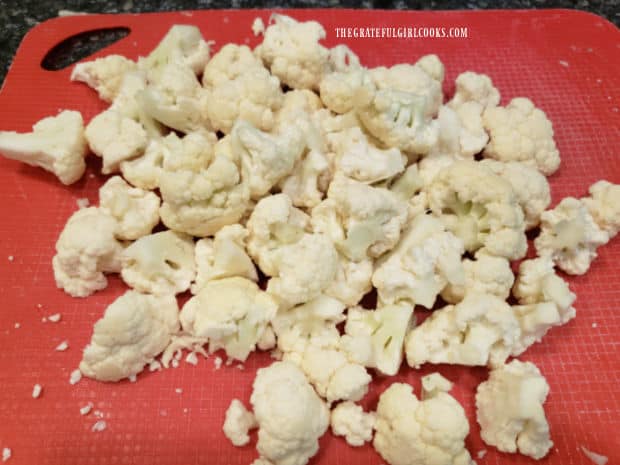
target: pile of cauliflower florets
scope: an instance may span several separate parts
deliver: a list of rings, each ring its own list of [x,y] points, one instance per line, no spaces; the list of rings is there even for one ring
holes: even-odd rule
[[[248,430],[258,428],[257,465],[303,465],[318,452],[318,440],[329,427],[354,447],[369,441],[390,465],[474,463],[464,444],[470,428],[462,406],[448,393],[453,384],[437,373],[424,377],[420,399],[407,384],[394,383],[382,394],[375,412],[365,412],[357,403],[366,395],[373,374],[396,375],[404,358],[413,369],[427,363],[491,367],[489,379],[478,387],[476,405],[483,441],[505,452],[518,452],[540,460],[552,446],[543,406],[550,387],[534,364],[506,359],[520,355],[552,329],[575,318],[574,295],[555,267],[569,274],[585,274],[597,250],[620,230],[620,186],[602,180],[591,186],[589,198],[565,198],[552,210],[548,179],[561,164],[550,120],[528,98],[517,98],[500,107],[500,95],[488,76],[469,71],[457,76],[455,95],[444,105],[444,66],[436,55],[426,55],[414,63],[367,69],[347,46],[323,47],[323,26],[276,14],[265,31],[257,20],[254,29],[265,37],[257,48],[227,43],[211,58],[209,45],[194,26],[175,25],[151,54],[134,62],[117,54],[76,65],[71,79],[90,85],[110,106],[84,126],[80,112],[65,111],[36,123],[30,134],[0,133],[0,150],[4,155],[51,171],[66,185],[82,177],[88,151],[102,158],[102,173],[114,175],[99,190],[99,206],[79,209],[69,219],[56,244],[53,268],[57,286],[74,297],[85,297],[107,286],[106,274],[117,272],[131,289],[112,303],[98,323],[78,369],[86,376],[102,381],[116,381],[178,362],[183,349],[204,354],[222,349],[231,360],[245,361],[253,350],[271,351],[277,361],[257,373],[251,398],[252,414],[235,398],[226,413],[224,432],[237,447],[249,443]],[[526,231],[539,227],[535,258],[522,261],[515,277],[510,263],[527,255]],[[440,297],[446,304],[416,327],[413,307],[433,308]],[[374,289],[377,296],[376,310],[364,309],[359,302]],[[179,311],[176,295],[189,291],[193,295]],[[151,233],[161,221],[167,230]],[[519,305],[506,303],[511,293]]]

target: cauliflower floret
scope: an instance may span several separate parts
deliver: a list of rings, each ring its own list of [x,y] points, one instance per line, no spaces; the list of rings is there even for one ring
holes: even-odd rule
[[[247,254],[245,245],[249,232],[239,224],[222,227],[215,235],[214,239],[206,238],[198,241],[195,248],[197,271],[195,282],[192,286],[191,290],[193,294],[197,294],[204,286],[208,282],[212,280],[237,276],[258,282],[258,275],[251,259]]]
[[[474,155],[481,152],[487,144],[489,138],[483,126],[482,118],[483,106],[476,102],[467,102],[462,105],[453,109],[447,106],[440,107],[437,120],[439,127],[439,134],[437,146],[433,148],[431,153],[436,153],[449,155],[458,158],[473,158]]]
[[[344,114],[353,110],[355,105],[354,100],[356,94],[361,87],[370,86],[372,82],[371,76],[365,68],[357,67],[353,67],[345,71],[334,71],[324,76],[320,83],[319,89],[320,93],[320,97],[325,106],[335,113],[340,114]]]
[[[340,254],[336,274],[331,284],[325,290],[325,294],[339,300],[349,307],[356,305],[360,302],[364,295],[371,291],[372,287],[373,263],[372,259],[367,259],[357,262],[351,260]]]
[[[334,435],[339,436],[344,436],[348,444],[352,446],[362,446],[366,442],[371,441],[375,422],[375,416],[374,412],[366,413],[363,411],[362,407],[350,401],[346,401],[337,405],[331,412],[330,426]]]
[[[441,391],[430,397],[419,401],[415,395],[411,386],[403,383],[394,383],[381,394],[377,408],[375,427],[376,431],[373,444],[378,453],[391,465],[474,465],[464,443],[469,431],[469,424],[462,406],[450,395]]]
[[[537,367],[533,363],[514,360],[510,363],[490,371],[489,380],[478,385],[476,396],[477,420],[481,427],[481,437],[485,443],[497,447],[500,451],[512,453],[518,452],[536,459],[542,459],[553,446],[543,406],[549,391],[549,386]]]
[[[439,216],[450,231],[463,240],[466,251],[473,252],[480,249],[491,255],[501,256],[510,259],[517,259],[525,256],[527,245],[523,213],[510,184],[487,168],[474,161],[459,161],[441,170],[435,177],[427,190],[430,207],[434,214]]]
[[[96,323],[90,344],[85,348],[79,368],[84,375],[101,381],[117,381],[137,374],[159,354],[164,350],[179,327],[177,302],[173,295],[156,296],[143,294],[133,291],[128,291],[106,308],[103,318]]]
[[[462,301],[454,306],[450,305],[435,311],[423,323],[408,334],[405,346],[408,365],[416,368],[427,362],[435,364],[444,363],[472,366],[497,366],[503,363],[510,354],[513,346],[520,336],[519,323],[509,305],[498,297],[486,294],[468,293]]]
[[[56,285],[73,297],[85,297],[107,286],[106,272],[119,272],[121,268],[121,256],[123,249],[121,243],[116,240],[115,235],[117,228],[117,224],[113,217],[94,207],[77,210],[68,220],[56,244],[56,254],[52,261]]]
[[[70,80],[84,82],[90,87],[98,92],[99,98],[107,102],[112,102],[117,95],[125,73],[135,71],[137,66],[135,62],[123,56],[114,54],[93,60],[76,64],[72,71]]]
[[[477,253],[474,260],[467,259],[463,260],[464,278],[464,282],[460,285],[449,284],[441,294],[446,302],[451,303],[456,303],[462,300],[467,293],[473,292],[484,293],[494,295],[503,300],[507,300],[514,282],[514,276],[508,260],[502,257],[498,257],[487,255],[483,253]]]
[[[588,209],[591,215],[598,226],[609,234],[610,238],[615,237],[620,230],[620,184],[613,184],[605,180],[601,180],[591,185],[589,189],[590,197],[581,199]]]
[[[87,146],[84,133],[83,119],[79,112],[65,110],[54,116],[43,118],[32,127],[33,131],[29,133],[19,133],[11,131],[0,131],[0,153],[7,158],[19,161],[32,166],[37,166],[54,174],[63,184],[68,185],[74,183],[82,177],[86,167],[84,159],[87,154]]]
[[[565,272],[572,275],[580,275],[586,273],[590,267],[591,263],[597,256],[596,248],[609,242],[609,234],[598,227],[584,203],[572,197],[566,197],[553,209],[541,213],[541,228],[540,235],[535,239],[534,243],[539,256],[549,255],[556,265]]]
[[[268,323],[276,314],[278,306],[272,297],[260,289],[255,282],[239,277],[231,277],[207,282],[198,293],[185,304],[180,315],[180,319],[183,329],[191,335],[208,340],[210,353],[223,347],[229,357],[242,361],[246,360],[250,352],[254,350]]]
[[[233,399],[230,404],[226,412],[223,430],[227,438],[231,441],[233,445],[239,447],[248,444],[250,440],[248,433],[248,431],[258,426],[254,415],[246,409],[242,402],[237,399]]]
[[[123,251],[121,277],[131,287],[141,292],[156,294],[176,294],[188,290],[195,275],[194,243],[191,237],[172,231],[165,231],[145,236],[137,240]]]
[[[464,249],[462,241],[451,233],[446,231],[440,220],[429,215],[420,215],[415,217],[396,247],[377,262],[372,278],[372,282],[378,293],[379,301],[383,304],[392,304],[402,302],[412,305],[421,305],[427,308],[432,307],[438,294],[448,285],[461,286],[466,282],[461,259]]]
[[[314,391],[301,370],[295,364],[285,361],[274,363],[266,368],[259,369],[253,385],[253,391],[250,399],[254,409],[254,413],[259,426],[257,449],[261,457],[276,465],[305,465],[311,457],[317,453],[319,447],[318,440],[326,431],[329,425],[329,409]]]
[[[422,390],[422,398],[424,399],[435,396],[438,392],[443,392],[448,393],[452,388],[454,384],[440,374],[436,372],[425,376],[421,378]]]
[[[116,235],[120,240],[134,240],[149,234],[159,221],[159,215],[160,199],[155,193],[132,187],[119,176],[113,176],[99,189],[100,209],[114,218],[118,224]]]
[[[273,14],[270,19],[270,23],[265,32],[263,42],[255,51],[272,73],[279,78],[282,83],[293,89],[306,89],[317,90],[323,76],[329,69],[329,51],[318,42],[325,37],[325,29],[316,21],[299,22],[288,16],[277,14]]]
[[[433,54],[429,54],[421,57],[415,64],[415,65],[423,70],[432,78],[436,81],[442,83],[444,79],[445,75],[445,68],[443,64],[437,55]]]
[[[124,161],[120,163],[120,170],[124,178],[132,185],[145,190],[153,190],[159,187],[159,181],[163,167],[164,158],[169,154],[172,147],[168,147],[168,143],[171,139],[178,140],[178,136],[174,133],[171,133],[167,136],[160,139],[151,140],[146,147],[143,155],[133,159]]]
[[[370,368],[375,368],[380,372],[386,375],[393,376],[398,372],[403,360],[403,346],[406,334],[412,324],[413,306],[404,304],[397,305],[387,305],[372,311],[365,310],[360,307],[349,308],[345,329],[345,333],[342,337],[342,347],[352,362],[358,363]]]
[[[249,70],[255,68],[264,68],[260,59],[254,55],[248,46],[230,43],[224,45],[211,59],[206,65],[202,77],[202,83],[204,87],[209,89],[223,84],[229,81],[234,80]]]
[[[524,98],[515,98],[505,107],[495,107],[487,108],[483,114],[483,123],[490,136],[490,140],[483,152],[484,157],[506,162],[511,161],[518,161],[537,169],[546,176],[553,174],[558,168],[560,164],[560,157],[553,138],[554,132],[551,123],[543,111],[535,107],[531,100]]]
[[[397,243],[407,218],[407,205],[397,195],[386,189],[373,187],[337,174],[329,186],[328,198],[312,209],[312,222],[315,231],[327,234],[338,248],[341,253],[351,260],[357,262],[372,257],[377,257],[394,247]]]
[[[290,175],[284,178],[279,185],[283,193],[290,197],[293,203],[297,207],[302,207],[311,208],[319,204],[323,198],[324,193],[320,188],[320,178],[328,171],[329,167],[327,159],[321,152],[314,150],[310,150],[302,159],[297,162]]]
[[[460,74],[456,79],[456,91],[452,99],[447,105],[455,109],[468,102],[476,102],[482,105],[485,109],[495,107],[500,103],[500,93],[494,86],[489,76],[469,71]]]

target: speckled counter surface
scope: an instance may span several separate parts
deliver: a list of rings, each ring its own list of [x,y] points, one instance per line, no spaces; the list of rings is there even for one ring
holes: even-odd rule
[[[266,0],[262,1],[252,0],[63,0],[0,0],[0,82],[4,81],[5,74],[21,40],[26,32],[37,23],[58,15],[59,10],[68,10],[92,13],[114,13],[164,11],[191,9],[226,8],[264,8],[287,7],[293,8],[312,7],[378,8],[391,9],[416,9],[439,10],[446,9],[529,8],[574,8],[587,11],[601,15],[617,25],[620,25],[620,0],[580,0],[576,1],[564,0],[429,0],[424,1],[388,0],[312,0],[308,1],[294,0]]]

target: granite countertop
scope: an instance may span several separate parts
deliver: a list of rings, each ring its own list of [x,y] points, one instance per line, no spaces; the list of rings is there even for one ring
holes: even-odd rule
[[[170,11],[188,9],[227,8],[324,7],[403,9],[423,9],[430,10],[506,8],[522,9],[533,8],[574,8],[594,13],[603,16],[615,24],[620,26],[620,0],[433,0],[296,0],[265,0],[261,2],[254,0],[63,0],[0,0],[0,83],[4,81],[6,72],[21,40],[26,32],[38,23],[58,15],[59,10],[67,10],[92,13],[135,13],[157,11]]]

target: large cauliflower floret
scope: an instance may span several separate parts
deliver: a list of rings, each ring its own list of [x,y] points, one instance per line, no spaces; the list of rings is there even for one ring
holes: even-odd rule
[[[112,217],[95,207],[78,210],[70,217],[60,235],[56,245],[56,254],[52,261],[56,285],[73,297],[85,297],[107,286],[106,272],[119,272],[121,268],[121,256],[123,249],[122,244],[115,239],[117,223]]]
[[[237,399],[233,399],[230,404],[226,412],[223,428],[224,433],[234,446],[240,447],[249,443],[250,439],[248,434],[249,430],[257,427],[258,425],[253,414],[247,410],[241,401]]]
[[[250,399],[254,409],[254,413],[259,426],[257,449],[261,457],[276,465],[305,465],[311,457],[317,453],[319,447],[318,440],[326,431],[329,425],[329,410],[326,405],[315,392],[302,371],[294,363],[286,362],[276,362],[266,368],[259,369],[253,385],[253,391]]]
[[[258,276],[255,266],[246,251],[246,241],[249,233],[243,226],[236,224],[223,227],[217,232],[213,239],[207,238],[198,241],[195,248],[197,272],[196,278],[191,290],[193,294],[197,294],[207,282],[212,280],[237,276],[257,282]]]
[[[554,209],[546,211],[541,214],[541,231],[539,236],[535,239],[534,243],[539,256],[549,255],[556,265],[568,274],[579,275],[586,273],[592,262],[597,256],[596,248],[609,242],[609,234],[598,227],[585,205],[579,200],[572,197],[568,197],[563,199]]]
[[[474,465],[464,443],[469,431],[469,425],[463,408],[454,398],[445,392],[439,391],[421,401],[416,397],[411,386],[403,383],[393,383],[380,397],[376,412],[375,435],[373,444],[378,453],[391,465]]]
[[[172,334],[176,333],[179,327],[177,302],[173,295],[156,296],[143,294],[133,291],[128,291],[106,308],[103,318],[96,323],[90,344],[85,348],[79,368],[84,375],[101,381],[117,381],[137,374],[159,354],[163,351],[170,342]]]
[[[342,337],[342,346],[350,360],[370,368],[374,368],[385,375],[394,376],[398,371],[403,361],[403,346],[406,334],[412,324],[413,306],[404,304],[386,305],[373,311],[365,310],[360,307],[353,307],[348,310],[345,333]]]
[[[270,23],[265,32],[263,42],[255,51],[274,76],[278,77],[282,83],[293,89],[306,89],[317,90],[322,77],[329,69],[329,51],[318,42],[325,37],[325,29],[316,21],[299,22],[289,16],[274,14],[271,18]]]
[[[520,336],[519,323],[509,305],[498,297],[486,294],[468,293],[461,302],[454,306],[448,306],[435,311],[423,323],[408,334],[406,344],[407,363],[416,368],[427,362],[435,364],[445,363],[472,366],[497,366],[502,364],[510,354],[513,346]]]
[[[503,300],[507,300],[514,282],[514,276],[510,266],[510,262],[506,258],[492,256],[481,253],[477,253],[474,260],[467,259],[463,260],[464,280],[461,285],[457,285],[449,284],[444,290],[441,295],[448,303],[456,303],[462,300],[467,293],[473,292],[484,293],[494,295]]]
[[[447,230],[440,220],[429,215],[420,215],[415,217],[396,247],[392,250],[377,263],[372,279],[373,284],[377,289],[379,301],[384,304],[391,304],[405,302],[411,305],[420,305],[431,309],[437,296],[447,285],[461,286],[466,282],[461,259],[464,249],[462,241]]]
[[[0,153],[7,158],[19,161],[32,166],[37,166],[56,175],[63,184],[72,184],[82,177],[86,167],[84,159],[87,154],[87,147],[82,116],[79,112],[64,110],[56,116],[43,118],[33,126],[33,131],[29,133],[19,133],[11,131],[0,131]]]
[[[497,447],[500,451],[512,453],[518,452],[538,460],[546,455],[553,445],[543,406],[549,391],[549,386],[537,367],[533,363],[514,360],[510,363],[490,371],[489,380],[480,384],[476,394],[477,420],[481,427],[481,437],[485,443]]]
[[[558,168],[560,164],[560,157],[553,138],[554,133],[551,123],[543,111],[535,107],[531,100],[524,98],[515,98],[505,107],[491,107],[486,109],[483,114],[483,123],[490,136],[490,140],[483,153],[485,157],[507,162],[512,161],[519,161],[538,170],[546,176],[553,174]]]
[[[333,434],[337,436],[344,436],[347,444],[356,447],[372,440],[372,435],[376,417],[374,413],[365,413],[361,407],[350,401],[346,401],[339,404],[331,411],[330,425]]]
[[[207,282],[198,293],[185,304],[180,315],[180,320],[184,331],[196,337],[204,338],[209,344],[210,353],[222,347],[229,357],[242,361],[246,360],[249,354],[254,350],[268,323],[276,314],[278,306],[272,297],[260,289],[256,283],[247,279],[239,277],[231,277]]]
[[[456,91],[452,99],[448,104],[453,108],[457,108],[466,103],[471,102],[479,103],[484,108],[492,108],[497,106],[500,101],[500,93],[494,86],[489,76],[469,71],[460,74],[456,79]]]
[[[171,229],[202,237],[214,234],[225,225],[234,224],[242,218],[248,207],[250,192],[248,180],[249,176],[239,158],[232,149],[229,136],[212,145],[212,138],[201,133],[194,133],[183,138],[179,151],[172,157],[164,159],[164,168],[160,177],[160,189],[163,201],[160,213],[163,223]]]
[[[609,234],[610,238],[615,237],[620,230],[620,184],[613,184],[605,180],[601,180],[591,185],[589,189],[590,197],[581,199],[588,209],[589,212],[598,226]]]
[[[160,199],[155,193],[132,187],[119,176],[113,176],[99,189],[100,209],[114,218],[118,224],[116,235],[120,240],[134,240],[149,234],[159,221],[159,215]]]
[[[407,205],[397,195],[386,189],[373,187],[337,174],[329,186],[328,198],[312,209],[312,223],[314,230],[328,235],[342,254],[351,260],[357,262],[372,257],[377,257],[394,247],[397,243],[407,218]]]
[[[71,80],[83,82],[93,89],[97,91],[99,98],[107,102],[112,102],[117,95],[125,73],[136,70],[137,66],[135,62],[123,56],[114,54],[93,60],[76,64],[71,73]]]
[[[466,251],[473,252],[480,249],[491,255],[501,256],[510,259],[518,259],[525,255],[527,246],[523,213],[510,184],[490,170],[473,161],[459,161],[441,170],[434,178],[427,190],[430,207],[435,215],[439,216],[450,231],[463,240]]]
[[[156,294],[176,294],[186,291],[195,277],[194,243],[191,237],[172,231],[165,231],[145,236],[137,240],[123,251],[121,277],[131,287],[141,292]]]
[[[481,165],[486,167],[510,183],[516,196],[517,200],[523,211],[526,229],[530,229],[539,225],[541,213],[548,207],[551,202],[550,187],[546,177],[534,168],[523,163],[519,162],[500,162],[489,159],[481,161]]]

